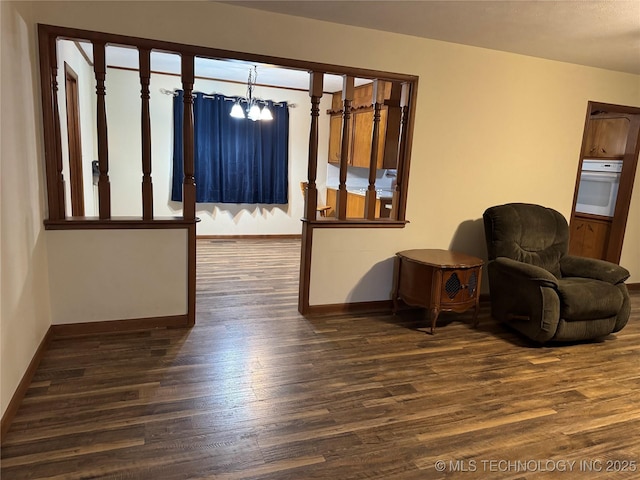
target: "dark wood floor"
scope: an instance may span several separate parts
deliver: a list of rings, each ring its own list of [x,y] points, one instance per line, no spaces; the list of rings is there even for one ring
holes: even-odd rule
[[[443,314],[435,336],[427,334],[421,312],[409,311],[397,315],[348,315],[306,319],[297,313],[298,240],[198,241],[198,321],[193,329],[99,335],[53,340],[2,447],[1,479],[289,479],[391,479],[396,480],[465,479],[640,479],[640,295],[634,293],[632,321],[622,332],[597,343],[537,348],[492,321],[484,308],[478,329],[470,327],[470,314]]]

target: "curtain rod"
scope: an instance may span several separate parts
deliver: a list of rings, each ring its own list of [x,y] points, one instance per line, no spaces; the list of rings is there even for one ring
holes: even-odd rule
[[[224,100],[235,101],[237,97],[230,97],[226,95],[215,92],[211,94],[203,94],[203,98],[214,98],[214,95],[218,95],[223,96]],[[159,92],[166,95],[177,96],[177,90],[171,90],[160,88]],[[295,108],[298,106],[295,104],[286,102],[287,106],[291,108]],[[273,102],[274,105],[276,106],[280,105],[281,107],[285,102]],[[194,92],[192,93],[203,93],[201,92]]]

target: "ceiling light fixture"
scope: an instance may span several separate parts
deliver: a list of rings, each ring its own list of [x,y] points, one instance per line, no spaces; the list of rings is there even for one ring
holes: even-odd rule
[[[253,93],[256,85],[257,73],[257,67],[255,66],[249,69],[249,74],[247,84],[247,93],[245,98],[238,98],[232,108],[229,116],[236,118],[247,118],[247,117],[253,121],[262,120],[272,120],[273,116],[266,103],[261,109],[256,98],[254,97]],[[244,109],[242,104],[247,105]]]

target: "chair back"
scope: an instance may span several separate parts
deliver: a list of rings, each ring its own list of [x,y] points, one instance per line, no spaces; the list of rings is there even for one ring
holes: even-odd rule
[[[569,231],[566,219],[557,211],[539,205],[520,203],[512,203],[488,208],[483,215],[485,234],[489,260],[493,260],[498,257],[507,257],[514,260],[542,267],[557,277],[560,277],[560,259],[568,253]]]

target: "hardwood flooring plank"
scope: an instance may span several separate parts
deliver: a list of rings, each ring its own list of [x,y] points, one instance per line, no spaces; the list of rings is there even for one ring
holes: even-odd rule
[[[574,471],[561,473],[537,470],[491,469],[490,461],[574,461],[601,468],[608,460],[640,461],[640,292],[632,293],[632,317],[624,330],[601,341],[538,347],[491,319],[487,305],[482,304],[479,327],[471,327],[471,314],[442,313],[436,335],[429,335],[424,311],[410,309],[390,314],[339,314],[304,318],[297,311],[300,241],[293,239],[198,240],[197,322],[192,330],[173,329],[88,335],[53,339],[6,437],[2,439],[0,475],[4,479],[114,479],[167,480],[220,479],[249,480],[440,480],[444,479],[541,480],[561,478],[638,479],[639,472]],[[438,459],[447,462],[444,470],[435,469]],[[475,461],[476,471],[459,471]]]

